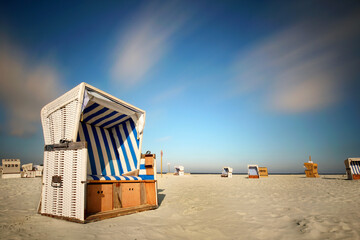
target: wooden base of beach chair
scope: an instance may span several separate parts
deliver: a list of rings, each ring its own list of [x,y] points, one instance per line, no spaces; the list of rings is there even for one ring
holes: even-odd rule
[[[147,205],[143,205],[132,207],[117,209],[112,210],[104,212],[100,212],[95,214],[90,215],[85,219],[85,223],[98,221],[106,219],[120,216],[125,215],[131,214],[143,211],[151,210],[156,209],[159,207],[157,206],[146,204]]]
[[[110,210],[105,212],[101,212],[90,215],[83,221],[79,220],[79,219],[60,216],[48,214],[41,214],[41,215],[50,217],[58,219],[65,220],[78,223],[86,223],[98,221],[110,218],[131,214],[144,211],[157,209],[159,207],[154,205],[144,204],[146,205],[141,205],[139,206],[126,208]]]
[[[260,177],[257,175],[249,175],[248,178],[251,178],[256,179]]]
[[[315,172],[311,170],[305,170],[306,177],[311,178],[319,178],[320,177],[317,172]]]
[[[352,177],[353,180],[360,180],[360,175],[356,174],[353,174]]]
[[[144,180],[122,181],[109,181],[91,180],[87,186],[87,194],[86,221],[93,219],[92,221],[97,221],[105,218],[118,216],[133,213],[135,212],[148,210],[148,208],[153,209],[157,208],[157,199],[156,180]]]

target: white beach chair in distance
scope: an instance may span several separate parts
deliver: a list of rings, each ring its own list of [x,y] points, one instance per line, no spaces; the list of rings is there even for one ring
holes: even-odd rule
[[[40,211],[42,215],[60,218],[71,221],[84,223],[146,210],[158,208],[156,172],[147,171],[152,166],[145,166],[145,160],[148,156],[143,156],[141,152],[146,113],[145,111],[119,99],[86,83],[82,83],[46,105],[41,111],[41,118],[45,143],[43,181]],[[151,156],[151,161],[155,162],[155,155]],[[144,167],[146,171],[140,171]]]
[[[175,166],[174,169],[175,167],[175,171],[174,175],[183,176],[184,176],[184,167],[182,166]]]
[[[232,178],[233,168],[229,167],[223,167],[223,171],[221,175],[221,177],[225,177]]]
[[[259,178],[259,169],[258,165],[248,165],[248,178]]]
[[[22,165],[22,170],[21,177],[24,178],[35,178],[35,173],[37,172],[33,171],[33,163],[28,163],[30,164],[26,164]]]
[[[350,180],[359,180],[360,178],[360,158],[349,158],[345,160],[344,163],[346,167],[347,178]]]
[[[39,165],[34,165],[35,176],[38,177],[42,177],[43,171],[43,166]]]

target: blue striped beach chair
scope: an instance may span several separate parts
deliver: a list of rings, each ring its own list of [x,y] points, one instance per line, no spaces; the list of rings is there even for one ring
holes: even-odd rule
[[[258,165],[248,165],[248,178],[259,178],[259,170]]]
[[[81,84],[45,106],[41,112],[42,122],[45,142],[43,182],[40,213],[46,215],[78,222],[87,222],[157,208],[156,169],[155,155],[149,156],[141,154],[141,150],[146,112],[85,83]]]
[[[349,158],[345,160],[344,163],[346,167],[347,178],[350,180],[359,180],[360,178],[360,158]]]

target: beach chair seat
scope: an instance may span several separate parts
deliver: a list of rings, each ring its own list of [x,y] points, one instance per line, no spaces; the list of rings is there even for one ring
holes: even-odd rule
[[[136,176],[118,176],[100,175],[88,175],[87,178],[87,180],[97,180],[104,181],[117,181],[115,180],[122,181],[130,181],[139,180],[143,180],[142,177]]]

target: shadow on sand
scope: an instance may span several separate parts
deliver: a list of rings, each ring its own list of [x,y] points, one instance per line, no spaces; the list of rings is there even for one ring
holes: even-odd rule
[[[166,195],[167,194],[162,194],[160,193],[164,191],[164,189],[159,189],[157,190],[158,198],[158,204],[160,208],[161,204],[163,201]]]

